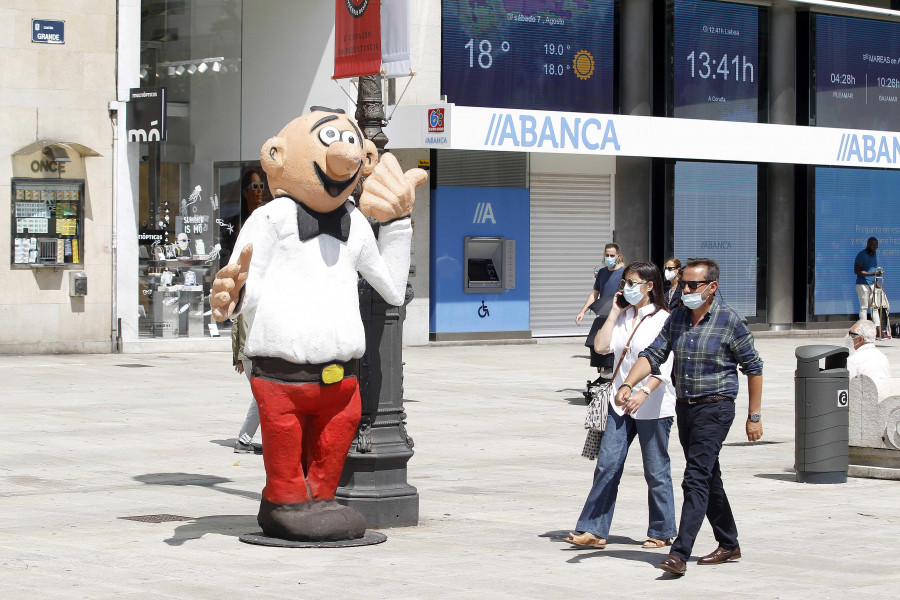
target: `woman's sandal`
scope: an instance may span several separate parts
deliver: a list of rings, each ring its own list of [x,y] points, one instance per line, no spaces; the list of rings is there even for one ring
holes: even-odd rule
[[[642,548],[647,549],[656,549],[672,545],[674,538],[670,538],[663,540],[650,537],[643,543]]]
[[[576,546],[600,549],[604,549],[606,545],[606,540],[587,532],[577,534],[569,533],[568,537],[564,540]]]

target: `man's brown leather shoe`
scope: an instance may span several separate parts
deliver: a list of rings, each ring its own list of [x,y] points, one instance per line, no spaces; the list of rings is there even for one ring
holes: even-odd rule
[[[660,569],[676,575],[684,575],[686,571],[686,564],[681,558],[671,553],[659,566]]]
[[[698,559],[698,564],[703,565],[711,565],[720,564],[727,561],[740,559],[741,557],[740,547],[737,547],[731,550],[727,550],[719,546],[715,551]]]

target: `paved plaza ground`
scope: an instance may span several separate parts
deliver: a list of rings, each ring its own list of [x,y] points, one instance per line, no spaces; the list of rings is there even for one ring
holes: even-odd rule
[[[740,562],[711,567],[689,562],[686,577],[675,579],[656,568],[666,551],[641,550],[647,527],[647,496],[637,443],[633,445],[621,486],[610,543],[605,550],[578,550],[561,541],[574,525],[591,482],[592,464],[581,457],[584,383],[593,374],[580,340],[564,339],[521,345],[415,347],[404,350],[407,427],[416,444],[407,477],[420,493],[420,525],[386,531],[387,543],[351,549],[281,549],[242,544],[237,536],[258,530],[255,517],[264,480],[262,456],[232,454],[232,446],[250,399],[247,380],[232,370],[230,354],[0,356],[2,435],[0,439],[0,598],[346,598],[473,599],[572,598],[885,599],[900,596],[900,572],[896,561],[900,533],[900,481],[853,479],[838,485],[798,484],[794,475],[794,348],[799,345],[842,342],[836,339],[762,337],[756,343],[764,359],[763,442],[748,445],[739,416],[722,452],[723,479],[737,518],[744,558]],[[670,442],[678,510],[683,459],[674,428]],[[716,548],[706,523],[694,548],[694,558]],[[174,514],[188,519],[149,524],[121,517]],[[880,343],[900,376],[900,341]],[[746,379],[742,377],[738,416],[746,413]]]

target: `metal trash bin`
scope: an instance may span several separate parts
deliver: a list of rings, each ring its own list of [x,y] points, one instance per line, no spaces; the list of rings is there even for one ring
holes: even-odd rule
[[[797,368],[795,374],[795,467],[798,483],[846,483],[849,458],[849,373],[846,367],[849,350],[843,347],[824,345],[811,345],[796,348]],[[819,367],[824,358],[824,368]]]

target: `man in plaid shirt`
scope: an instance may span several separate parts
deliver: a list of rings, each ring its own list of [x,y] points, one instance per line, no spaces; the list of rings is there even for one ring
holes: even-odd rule
[[[729,306],[716,298],[719,274],[718,264],[713,259],[689,259],[682,276],[683,306],[676,308],[652,345],[640,353],[640,357],[617,392],[615,402],[631,414],[641,406],[640,396],[631,398],[632,386],[651,374],[658,374],[660,365],[674,352],[672,376],[677,396],[676,410],[679,438],[685,454],[686,464],[682,486],[684,495],[679,534],[668,557],[660,565],[660,569],[682,576],[705,515],[709,520],[719,547],[715,551],[699,559],[697,564],[716,564],[741,558],[735,521],[723,487],[718,456],[735,415],[735,400],[738,390],[737,367],[748,376],[749,406],[746,430],[748,440],[757,441],[762,437],[761,402],[763,363],[754,346],[752,335],[740,316]]]

